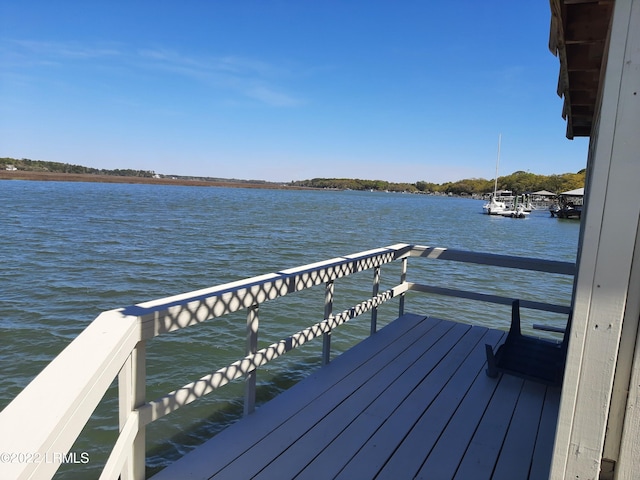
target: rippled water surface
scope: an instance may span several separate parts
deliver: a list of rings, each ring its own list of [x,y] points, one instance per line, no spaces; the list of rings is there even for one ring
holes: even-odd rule
[[[525,220],[483,216],[482,201],[378,192],[269,190],[198,187],[52,182],[0,181],[0,365],[0,409],[4,407],[49,362],[102,311],[326,259],[401,242],[497,253],[575,261],[580,223],[550,218],[546,212],[535,212]],[[148,398],[155,398],[244,355],[244,312],[152,340],[148,354]],[[234,384],[148,426],[148,466],[150,473],[202,441],[242,413],[242,384]],[[442,286],[566,304],[571,291],[571,279],[457,264],[435,265],[411,258],[408,279]],[[322,319],[324,294],[321,287],[261,306],[261,345],[270,343]],[[90,452],[92,462],[81,471],[62,467],[60,478],[93,478],[117,432],[117,390],[113,386],[73,450]],[[509,311],[494,306],[414,294],[407,298],[407,310],[505,328]],[[315,341],[259,371],[259,403],[292,384],[319,365],[321,345]],[[364,299],[371,291],[371,271],[336,284],[336,312]],[[339,329],[332,344],[338,353],[368,333],[368,318]],[[399,265],[383,269],[383,287],[390,287],[399,280]],[[523,320],[554,323],[563,319],[538,313],[528,318],[523,312]],[[394,318],[398,304],[381,309],[381,324]]]

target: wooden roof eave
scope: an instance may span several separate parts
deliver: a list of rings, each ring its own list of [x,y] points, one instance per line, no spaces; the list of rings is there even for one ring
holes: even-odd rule
[[[553,54],[559,58],[560,65],[557,92],[563,100],[562,116],[567,122],[567,138],[571,139],[577,136],[590,136],[599,85],[607,34],[613,8],[614,0],[550,0],[551,18],[549,48]]]
[[[560,69],[558,78],[557,95],[563,99],[562,119],[567,120],[567,138],[572,139],[573,135],[571,128],[571,105],[569,99],[569,80],[567,66],[566,50],[564,42],[564,32],[562,18],[561,0],[550,0],[551,14],[551,20],[549,42],[549,49],[553,55],[558,57],[560,64]]]

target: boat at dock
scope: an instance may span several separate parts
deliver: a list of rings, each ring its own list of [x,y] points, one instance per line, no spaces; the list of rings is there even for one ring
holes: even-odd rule
[[[558,203],[555,204],[549,207],[550,216],[553,217],[568,219],[580,219],[582,216],[582,211],[584,200],[584,187],[564,192],[558,195]]]
[[[498,144],[496,164],[496,170],[494,180],[494,190],[490,197],[489,202],[483,205],[483,210],[490,215],[499,215],[508,209],[507,205],[508,199],[504,196],[511,198],[511,192],[501,192],[500,197],[498,194],[497,186],[501,145],[501,133],[498,139]],[[505,193],[509,195],[502,195]]]
[[[498,214],[505,217],[516,218],[525,218],[530,215],[530,212],[526,210],[524,206],[520,205],[513,209],[505,209]]]
[[[489,198],[489,201],[483,205],[484,212],[489,215],[497,215],[514,218],[525,218],[534,208],[531,202],[526,195],[518,196],[514,196],[512,191],[508,190],[498,190],[497,186],[501,146],[501,133],[498,140],[498,144],[495,176],[494,181],[494,189]]]
[[[521,196],[513,196],[510,191],[505,191],[496,196],[492,195],[488,203],[482,206],[486,214],[516,218],[525,218],[535,209],[525,195]]]
[[[499,200],[493,194],[490,199],[487,203],[483,205],[483,210],[489,215],[499,215],[503,212],[508,210],[506,202]]]
[[[531,203],[530,199],[528,195],[516,195],[514,199],[510,212],[503,212],[503,216],[508,216],[512,218],[527,218],[534,209]]]

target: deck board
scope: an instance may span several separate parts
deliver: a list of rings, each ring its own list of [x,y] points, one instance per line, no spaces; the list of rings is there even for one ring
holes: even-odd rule
[[[157,480],[173,478],[421,478],[497,478],[504,473],[507,478],[528,478],[544,478],[549,468],[559,401],[558,390],[509,376],[492,379],[485,375],[484,344],[497,345],[503,338],[505,332],[409,314],[393,322],[259,409],[255,413],[233,425],[153,477]]]
[[[450,419],[439,438],[418,472],[415,478],[425,478],[448,479],[453,478],[474,434],[477,427],[484,414],[488,404],[496,390],[498,383],[484,374],[485,367],[484,358],[481,359],[479,371],[463,399]],[[489,334],[498,335],[503,333],[490,329]]]
[[[410,396],[415,383],[412,378],[416,373],[425,375],[429,373],[429,365],[433,362],[425,361],[424,355],[392,383],[363,410],[354,419],[329,445],[301,472],[300,478],[312,478],[319,467],[330,476],[337,475],[341,469],[376,432],[386,420],[393,417],[397,408],[397,397],[402,396]],[[459,339],[464,332],[461,328],[456,331],[447,332]],[[446,339],[438,346],[445,349],[451,346],[450,339]],[[336,462],[334,457],[341,457],[342,462]],[[329,462],[331,467],[326,469]]]
[[[537,432],[540,421],[544,400],[545,386],[541,384],[530,382],[525,382],[521,391],[498,462],[493,473],[493,480],[511,480],[515,478],[527,478],[535,445],[536,436],[532,435],[526,436],[520,433],[524,431]]]
[[[419,371],[425,372],[433,362],[432,356],[441,356],[443,349],[452,348],[467,328],[452,328],[428,349],[423,355],[428,339],[419,340],[412,345],[412,351],[415,361],[402,372],[408,362],[401,364],[398,358],[372,378],[370,382],[347,397],[322,421],[324,425],[309,432],[292,445],[290,454],[280,457],[259,474],[261,478],[269,478],[286,468],[294,470],[299,467],[302,479],[309,475],[317,475],[316,467],[322,464],[321,471],[331,477],[338,473],[342,464],[337,460],[346,461],[355,453],[354,449],[366,441],[381,423],[393,413],[397,397],[409,394],[415,385],[413,378]],[[323,446],[319,457],[317,448]],[[334,427],[337,425],[344,426],[343,430]],[[360,412],[354,419],[354,412]],[[325,458],[330,458],[331,462],[327,463]],[[328,469],[327,464],[333,468]]]
[[[539,439],[554,438],[559,411],[560,395],[560,388],[547,389],[538,435]],[[550,465],[549,460],[553,454],[553,442],[537,441],[536,442],[529,478],[534,479],[548,479],[550,471]]]
[[[485,355],[485,343],[495,343],[502,337],[502,333],[494,330],[484,331],[470,353],[441,391],[431,405],[424,405],[425,412],[418,420],[381,471],[378,477],[393,479],[397,478],[397,471],[403,471],[413,478],[420,470],[426,461],[433,458],[432,463],[439,465],[445,463],[458,465],[465,450],[459,451],[453,450],[436,451],[432,458],[433,450],[450,422],[466,398],[474,402],[474,409],[478,409],[477,398],[471,390],[479,374],[483,374],[483,366]],[[474,423],[466,421],[458,426],[454,445],[459,445],[460,432],[473,428]],[[431,475],[430,466],[424,469]],[[447,462],[442,462],[443,458],[451,459]],[[495,389],[494,384],[491,392]]]
[[[479,329],[457,324],[461,327],[465,327],[464,334],[454,346],[443,345],[444,349],[432,353],[443,356],[442,360],[428,373],[408,396],[398,398],[395,391],[390,392],[395,396],[395,403],[401,402],[390,417],[384,420],[381,426],[349,462],[338,477],[347,479],[358,478],[373,478],[386,464],[394,451],[393,447],[402,444],[407,434],[411,432],[422,413],[441,397],[445,386],[455,373],[456,369],[468,355],[470,349],[477,344],[483,332]],[[425,362],[433,362],[433,359],[425,355]],[[426,368],[420,364],[419,369]],[[397,473],[391,477],[398,478]],[[418,433],[428,434],[424,431]]]
[[[442,350],[453,347],[467,327],[461,324],[451,327],[442,321],[423,341],[416,340],[413,344],[403,350],[403,355],[394,357],[383,367],[374,371],[369,370],[366,375],[334,385],[313,404],[302,410],[271,433],[268,438],[237,459],[221,472],[226,478],[251,478],[256,475],[260,478],[272,478],[281,474],[285,469],[289,472],[299,472],[317,455],[318,451],[326,447],[340,431],[343,426],[347,426],[353,419],[356,411],[374,411],[374,407],[381,404],[375,400],[380,398],[407,363],[414,362],[412,368],[428,368],[434,358],[442,356]],[[400,375],[396,388],[396,395],[415,385],[410,379],[402,384],[401,380],[409,375]],[[429,361],[419,362],[423,356],[434,357]],[[441,330],[447,331],[442,337],[435,337]],[[286,455],[277,455],[286,450]],[[426,348],[428,354],[422,355]]]
[[[356,369],[353,374],[330,386],[316,401],[302,409],[279,425],[264,439],[224,468],[220,473],[227,478],[250,478],[260,473],[260,477],[269,478],[269,472],[277,469],[285,462],[288,469],[294,470],[299,464],[302,469],[313,457],[309,458],[336,433],[336,426],[348,425],[355,412],[367,407],[367,400],[375,399],[383,390],[393,376],[397,374],[398,358],[402,352],[401,359],[408,361],[419,358],[424,349],[429,347],[428,343],[435,343],[452,330],[451,326],[441,322],[428,332],[432,334],[424,338],[424,345],[416,338],[401,338],[401,344],[387,351],[380,352],[376,368]],[[278,456],[280,452],[287,450],[286,456]]]
[[[491,478],[495,464],[496,453],[501,450],[521,388],[524,382],[522,379],[503,375],[493,396],[470,442],[454,478],[462,480],[470,478]]]

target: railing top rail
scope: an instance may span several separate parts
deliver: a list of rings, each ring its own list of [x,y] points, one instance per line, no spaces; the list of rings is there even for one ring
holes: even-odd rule
[[[120,310],[125,315],[131,315],[140,318],[143,338],[147,339],[236,311],[301,290],[386,263],[409,254],[411,246],[407,244],[396,244],[386,247],[367,251],[279,271],[187,293],[130,306]]]
[[[455,261],[485,265],[534,271],[567,275],[575,275],[576,271],[576,264],[571,262],[560,261],[545,259],[497,254],[468,251],[428,246],[414,245],[411,249],[411,257],[425,257],[434,259]]]
[[[366,251],[287,269],[255,277],[139,304],[122,309],[122,314],[140,317],[143,338],[151,338],[157,335],[189,326],[270,300],[390,262],[405,256],[423,257],[495,266],[569,275],[575,274],[575,264],[568,262],[449,249],[402,243]]]

